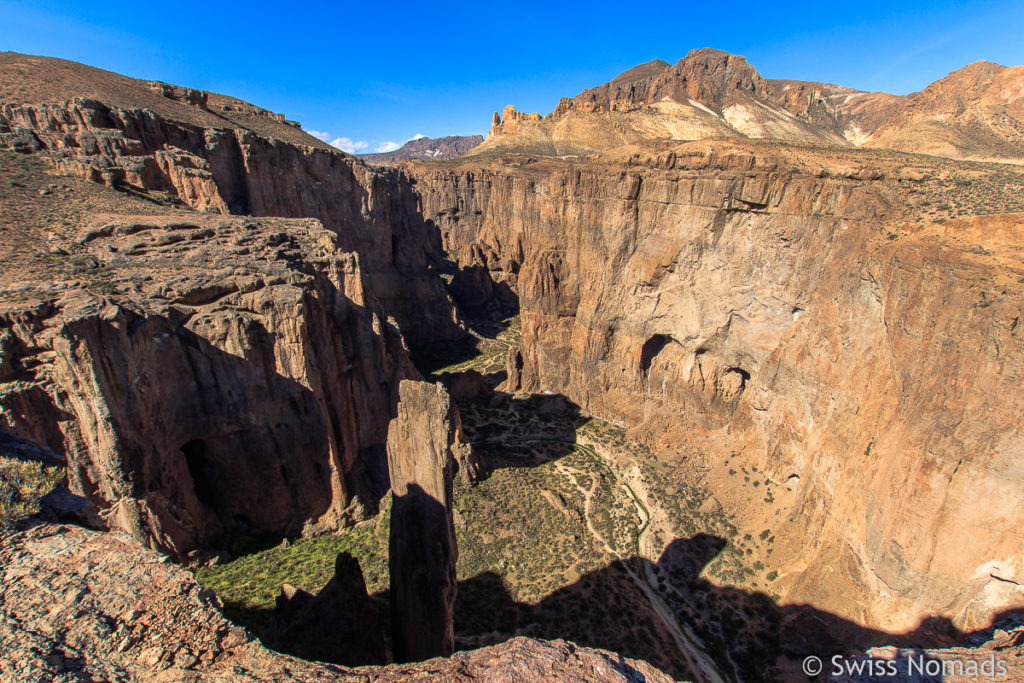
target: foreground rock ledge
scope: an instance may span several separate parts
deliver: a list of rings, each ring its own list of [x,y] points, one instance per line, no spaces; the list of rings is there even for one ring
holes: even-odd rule
[[[276,653],[262,646],[247,630],[234,626],[221,615],[215,595],[198,585],[189,573],[120,532],[101,533],[74,526],[41,524],[23,532],[4,535],[0,540],[0,579],[4,588],[0,614],[0,680],[219,681],[542,681],[561,680],[669,682],[670,678],[646,663],[625,659],[613,653],[576,646],[566,642],[516,638],[500,645],[415,664],[351,669],[304,661]]]

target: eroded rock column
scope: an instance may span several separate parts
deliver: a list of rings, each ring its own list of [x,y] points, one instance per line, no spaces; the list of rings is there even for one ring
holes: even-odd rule
[[[425,382],[405,380],[401,382],[397,417],[390,422],[387,446],[393,502],[389,543],[393,652],[395,662],[419,661],[452,654],[454,647],[452,618],[456,592],[456,571],[457,551],[453,520],[453,476],[456,468],[453,447],[458,441],[458,414],[443,386]]]

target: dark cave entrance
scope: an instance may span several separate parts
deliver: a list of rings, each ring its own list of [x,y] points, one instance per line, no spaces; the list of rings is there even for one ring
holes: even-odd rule
[[[653,360],[669,343],[674,341],[671,337],[661,334],[655,334],[644,343],[641,350],[641,357],[640,361],[642,373],[646,376],[650,369]]]
[[[184,444],[180,449],[184,456],[189,473],[192,479],[195,493],[200,502],[210,507],[215,507],[215,503],[218,497],[217,488],[211,481],[212,477],[209,449],[204,439],[195,439]]]

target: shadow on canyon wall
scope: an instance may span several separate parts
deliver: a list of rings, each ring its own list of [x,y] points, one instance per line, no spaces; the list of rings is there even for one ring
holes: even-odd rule
[[[678,678],[687,676],[686,664],[670,633],[636,581],[652,577],[657,583],[660,598],[682,624],[691,629],[729,678],[744,681],[777,680],[782,673],[775,668],[779,655],[797,663],[812,654],[823,659],[828,673],[832,655],[850,655],[877,646],[889,645],[904,649],[903,671],[907,654],[926,647],[946,647],[984,638],[986,632],[968,633],[958,630],[947,617],[930,617],[905,634],[874,630],[810,605],[779,605],[766,593],[713,584],[700,574],[725,549],[729,542],[716,534],[700,533],[670,541],[656,562],[633,556],[588,573],[532,605],[514,600],[498,574],[487,572],[459,582],[455,613],[456,646],[467,649],[493,644],[516,635],[569,640],[578,644],[611,650],[631,658],[646,660]],[[557,394],[515,397],[497,392],[480,400],[462,401],[459,406],[466,435],[483,456],[486,472],[503,467],[535,466],[567,456],[574,451],[575,431],[587,419],[570,399]],[[546,440],[547,448],[511,456],[502,449]],[[1009,610],[992,623],[998,623],[1015,614]],[[925,674],[920,681],[942,680]]]
[[[166,312],[138,311],[132,304],[111,304],[103,317],[71,311],[61,333],[80,353],[67,360],[68,369],[54,378],[61,387],[81,376],[89,379],[75,388],[105,415],[103,423],[91,426],[96,445],[65,454],[62,430],[77,421],[89,428],[89,416],[72,415],[39,387],[2,397],[11,433],[45,445],[67,458],[68,480],[79,484],[85,496],[102,509],[129,500],[126,515],[142,521],[138,527],[162,550],[180,560],[193,550],[230,547],[235,537],[250,537],[258,545],[299,533],[306,521],[319,519],[333,504],[332,470],[341,470],[348,498],[357,498],[371,515],[389,486],[385,442],[388,422],[396,414],[398,382],[405,371],[397,333],[375,331],[372,312],[353,303],[329,281],[321,281],[316,296],[305,297],[308,352],[322,359],[317,374],[304,381],[278,373],[279,345],[290,343],[289,330],[268,330],[262,318],[233,312],[205,314],[204,323],[222,336],[221,345],[240,349],[233,354],[186,327],[197,301],[168,308]],[[119,500],[107,500],[98,477],[116,484]],[[131,511],[144,504],[145,512]]]

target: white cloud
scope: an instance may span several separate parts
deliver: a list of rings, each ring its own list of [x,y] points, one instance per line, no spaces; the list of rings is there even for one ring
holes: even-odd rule
[[[354,141],[346,137],[339,137],[330,141],[329,144],[336,148],[351,154],[354,154],[360,151],[365,150],[369,147],[369,143],[365,141]]]
[[[365,141],[355,141],[346,137],[335,137],[330,133],[322,131],[312,130],[308,130],[308,134],[340,150],[353,154],[368,149],[369,143]]]
[[[307,130],[308,134],[338,149],[351,154],[362,153],[368,150],[372,146],[370,142],[361,140],[357,141],[346,137],[335,137],[328,132],[313,130]],[[401,142],[389,141],[378,141],[372,150],[376,153],[385,153],[397,150],[406,142],[422,139],[428,137],[421,133],[415,135]]]

